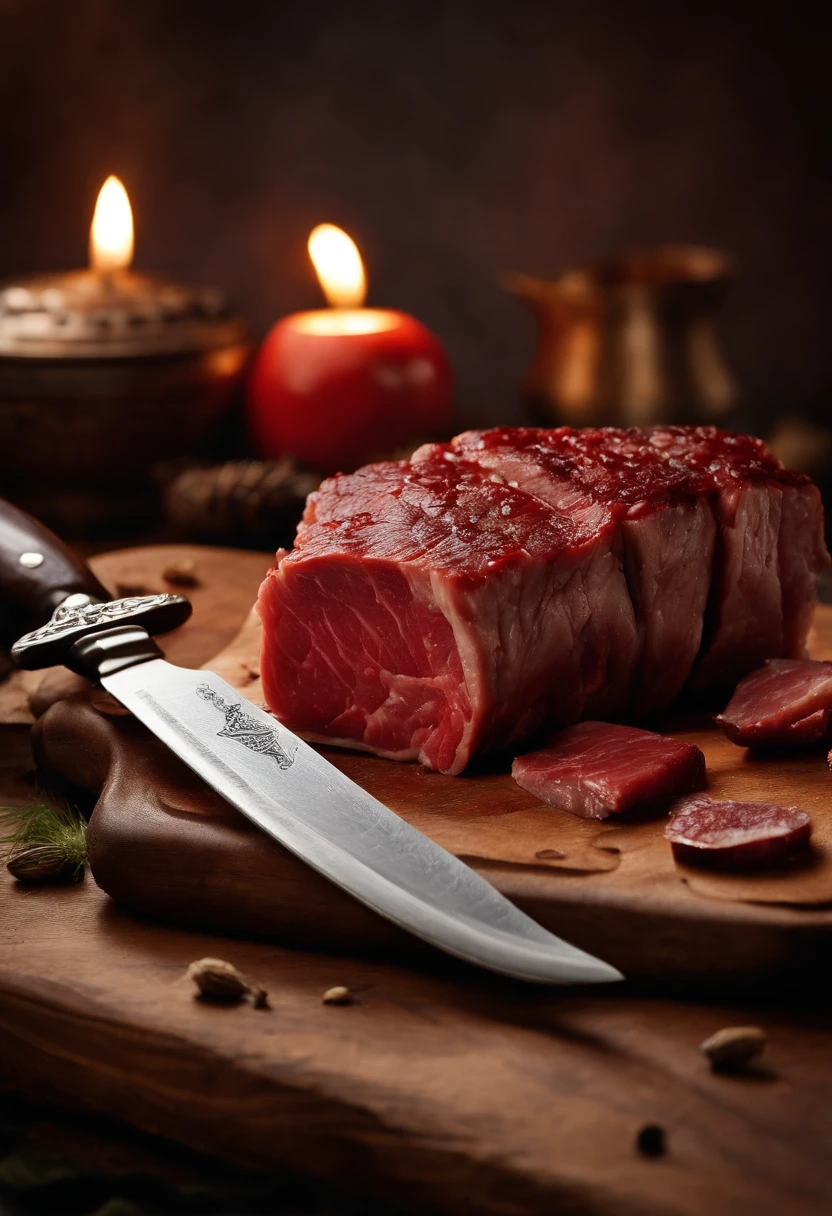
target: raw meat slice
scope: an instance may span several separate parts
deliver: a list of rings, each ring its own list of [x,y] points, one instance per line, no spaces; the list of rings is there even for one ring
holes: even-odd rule
[[[822,508],[819,493],[804,476],[785,470],[759,439],[745,435],[733,435],[710,427],[694,428],[659,428],[655,442],[662,444],[669,463],[686,468],[692,486],[710,503],[718,526],[713,573],[700,654],[691,677],[691,688],[706,693],[733,687],[737,679],[771,656],[804,657],[818,574],[829,559],[823,543]]]
[[[587,431],[502,428],[488,432],[466,432],[447,445],[430,445],[416,452],[414,461],[444,451],[477,463],[574,518],[586,519],[603,510],[603,518],[617,517],[618,536],[614,544],[625,574],[637,622],[639,655],[632,687],[620,691],[607,687],[588,700],[587,713],[600,714],[618,711],[625,704],[634,717],[667,705],[683,686],[698,653],[710,583],[716,527],[710,507],[697,499],[686,470],[672,468],[660,449],[645,440],[645,431]]]
[[[666,706],[691,676],[710,688],[775,656],[799,657],[824,552],[819,499],[807,479],[785,472],[757,441],[708,428],[576,431],[560,428],[550,432],[530,429],[469,433],[446,445],[429,445],[408,461],[381,464],[328,480],[311,496],[292,553],[282,552],[262,587],[258,605],[264,622],[262,668],[266,703],[287,725],[312,739],[355,747],[457,773],[477,754],[518,744],[545,723],[565,726],[584,717],[642,714]]]
[[[685,468],[691,485],[713,511],[717,531],[710,593],[706,610],[701,648],[691,675],[691,687],[702,694],[733,686],[737,679],[771,655],[803,656],[805,631],[798,643],[797,632],[785,618],[784,594],[780,579],[780,524],[784,511],[783,502],[804,487],[807,479],[784,469],[758,438],[728,434],[709,427],[696,428],[662,427],[657,438],[670,465]],[[816,526],[816,543],[822,543],[821,530]],[[797,604],[789,601],[789,611],[795,613]],[[797,649],[787,649],[787,636]]]
[[[773,659],[741,680],[725,710],[715,717],[715,722],[731,741],[741,746],[773,746],[815,742],[826,737],[832,705],[832,662],[801,660]]]
[[[636,616],[640,645],[635,682],[627,700],[627,712],[637,718],[667,706],[682,689],[696,661],[702,638],[704,616],[709,594],[717,525],[707,504],[700,501],[692,504],[672,504],[649,515],[621,520],[624,569]]]
[[[785,636],[785,651],[791,657],[804,657],[805,645],[815,605],[817,578],[829,560],[823,537],[823,506],[819,489],[809,481],[801,485],[792,487],[784,495],[778,546],[781,585],[782,589]]]
[[[819,522],[823,513],[817,489],[799,475],[786,472],[757,438],[729,434],[712,428],[670,427],[647,430],[500,429],[464,433],[447,445],[432,445],[417,452],[413,459],[440,451],[476,462],[570,515],[602,503],[618,521],[620,552],[636,614],[640,648],[635,684],[625,698],[630,716],[652,712],[672,700],[688,678],[699,693],[732,687],[739,677],[771,655],[803,656],[818,572],[827,561]],[[606,713],[621,708],[605,698],[587,705],[588,712]]]
[[[830,733],[830,710],[820,710],[815,713],[797,721],[786,728],[782,738],[782,745],[788,747],[794,745],[806,745],[828,740]]]
[[[733,687],[739,677],[769,656],[786,654],[781,585],[779,578],[778,539],[781,516],[781,492],[764,485],[737,486],[719,495],[714,505],[719,539],[703,647],[693,674],[692,685],[698,691]]]
[[[795,807],[782,807],[770,804],[712,800],[700,797],[684,800],[675,810],[665,829],[665,837],[670,840],[675,860],[690,864],[701,864],[719,868],[757,868],[776,863],[794,855],[808,844],[811,834],[811,821],[807,812]]]
[[[672,799],[683,793],[701,789],[706,785],[705,757],[695,745],[633,727],[593,721],[585,721],[561,731],[545,748],[515,759],[511,774],[519,785],[548,804],[585,818],[602,819],[633,807]]]

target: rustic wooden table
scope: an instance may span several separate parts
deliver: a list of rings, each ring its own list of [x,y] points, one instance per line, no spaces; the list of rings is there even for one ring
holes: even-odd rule
[[[776,991],[725,1004],[627,985],[594,992],[538,990],[475,973],[450,961],[393,962],[331,956],[168,927],[121,912],[90,880],[71,888],[20,888],[4,871],[0,879],[0,1077],[7,1092],[105,1116],[265,1175],[284,1172],[348,1191],[364,1213],[375,1203],[413,1212],[511,1214],[546,1213],[708,1216],[819,1216],[832,1208],[828,1151],[832,1132],[830,1018],[826,1002]],[[183,974],[188,961],[205,955],[229,958],[271,992],[271,1009],[210,1007],[195,1001]],[[720,1026],[751,1022],[764,1026],[770,1042],[763,1062],[744,1076],[712,1075],[696,1045]],[[0,804],[25,798],[26,727],[0,727]],[[323,1006],[323,989],[341,982],[358,994],[354,1006]],[[663,1129],[665,1151],[659,1156],[640,1151],[639,1134],[650,1124]]]

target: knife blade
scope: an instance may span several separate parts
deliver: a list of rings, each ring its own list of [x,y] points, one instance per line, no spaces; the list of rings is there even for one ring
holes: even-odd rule
[[[243,702],[231,686],[213,673],[188,671],[156,659],[102,678],[101,683],[211,787],[302,860],[388,919],[458,957],[513,977],[546,982],[596,982],[620,978],[614,969],[551,935],[462,862],[405,822],[264,711]]]
[[[513,904],[471,868],[412,827],[262,709],[250,703],[215,673],[179,668],[167,662],[150,635],[179,625],[191,608],[182,595],[145,596],[105,602],[77,590],[64,599],[46,624],[20,638],[11,651],[19,667],[37,668],[59,661],[101,684],[222,797],[304,862],[389,920],[452,955],[501,974],[538,983],[601,983],[624,979],[614,967],[551,934]],[[39,534],[40,548],[46,546],[44,529]]]

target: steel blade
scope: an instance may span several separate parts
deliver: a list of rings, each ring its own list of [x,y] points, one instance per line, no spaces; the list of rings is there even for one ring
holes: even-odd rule
[[[615,968],[552,935],[515,906],[472,869],[394,814],[305,743],[211,672],[186,670],[160,659],[141,663],[102,679],[102,684],[213,789],[299,858],[389,920],[455,956],[508,976],[543,983],[609,982],[624,978]]]

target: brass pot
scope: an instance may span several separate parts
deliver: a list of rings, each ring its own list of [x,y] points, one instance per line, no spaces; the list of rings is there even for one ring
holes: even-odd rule
[[[67,535],[96,535],[148,525],[159,510],[159,493],[151,472],[158,462],[199,454],[219,433],[251,350],[243,322],[229,311],[222,293],[123,270],[108,277],[91,270],[39,276],[0,285],[0,491]]]
[[[523,400],[531,416],[541,425],[650,425],[660,423],[718,423],[739,404],[739,387],[722,353],[717,330],[717,314],[737,267],[731,255],[706,247],[668,245],[636,251],[546,280],[520,274],[505,275],[504,287],[531,307],[540,325],[539,349],[523,381]]]

